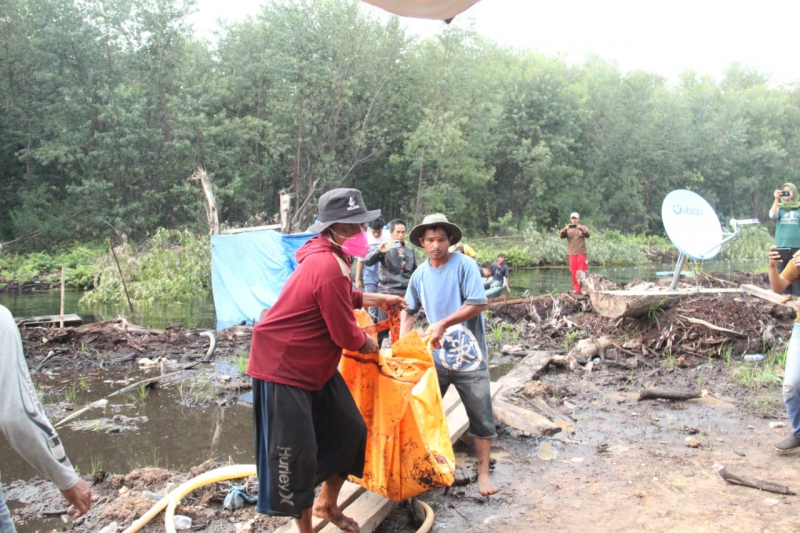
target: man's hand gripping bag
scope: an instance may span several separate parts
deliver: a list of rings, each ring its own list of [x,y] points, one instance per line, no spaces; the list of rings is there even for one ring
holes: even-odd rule
[[[454,477],[454,457],[433,359],[415,330],[397,341],[397,324],[390,320],[373,326],[368,314],[360,309],[356,313],[359,324],[370,334],[388,327],[392,335],[392,353],[363,354],[344,351],[339,368],[359,408],[368,428],[364,477],[350,479],[369,490],[395,501],[407,499],[434,488],[453,485]]]

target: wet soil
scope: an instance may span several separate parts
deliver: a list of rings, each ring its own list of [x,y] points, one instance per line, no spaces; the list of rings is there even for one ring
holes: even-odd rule
[[[793,311],[741,294],[692,297],[642,318],[610,321],[594,313],[587,296],[566,294],[533,298],[521,304],[493,306],[487,333],[499,356],[493,359],[495,378],[531,350],[548,350],[564,356],[579,338],[613,337],[613,345],[570,370],[554,367],[512,394],[514,404],[544,412],[564,429],[554,437],[534,438],[502,425],[493,447],[495,483],[501,492],[489,498],[481,498],[474,483],[433,491],[419,497],[431,505],[436,515],[433,531],[640,531],[800,531],[800,511],[792,505],[794,498],[727,484],[716,472],[715,465],[725,465],[732,473],[783,484],[797,491],[797,455],[780,456],[771,446],[789,434],[780,391],[781,366],[774,357],[753,364],[742,361],[745,353],[779,352],[791,329]],[[23,329],[28,362],[38,386],[52,380],[47,410],[53,420],[70,411],[57,398],[61,381],[69,372],[106,374],[138,372],[138,360],[146,357],[177,371],[205,357],[210,341],[196,329],[145,330],[118,320],[75,328]],[[202,426],[203,454],[236,462],[253,462],[241,447],[252,438],[246,415],[227,416],[222,441],[214,442],[219,409],[232,405],[248,382],[224,364],[250,348],[250,328],[238,327],[216,333],[215,365],[202,364],[163,384],[151,398],[186,404],[189,413],[203,413]],[[173,454],[192,456],[177,443],[191,444],[199,437],[153,433],[152,449],[164,454],[166,470],[152,466],[91,476],[95,495],[93,511],[74,525],[74,531],[95,531],[115,520],[123,528],[153,504],[141,491],[166,491],[195,474],[184,461],[176,465]],[[220,504],[231,483],[222,483],[189,495],[178,513],[193,517],[193,528],[205,531],[266,531],[283,521],[255,515],[253,505],[235,512],[223,511]],[[9,483],[2,486],[23,532],[70,528],[57,519],[42,519],[39,513],[64,505],[50,482],[9,478],[4,457],[0,459],[0,469]],[[703,398],[682,402],[635,399],[641,389],[704,390]],[[399,506],[379,528],[382,533],[415,531],[408,508]],[[146,415],[152,422],[163,407],[137,407],[134,397],[116,413],[131,419]],[[457,445],[461,481],[472,477],[470,444]],[[205,399],[194,404],[185,392],[192,382],[203,379],[213,387]],[[178,420],[195,416],[184,412],[167,413],[159,428]],[[737,334],[705,328],[685,318],[699,318]],[[64,434],[78,429],[61,429],[68,455],[80,454]],[[129,440],[144,430],[118,433],[112,438]],[[742,282],[764,285],[764,281],[743,275]],[[162,519],[144,531],[163,531]],[[254,490],[253,479],[236,482]],[[760,382],[751,378],[754,374],[768,377]],[[722,283],[711,276],[702,283]],[[119,388],[112,378],[107,390]],[[205,463],[200,471],[217,465]],[[127,374],[125,384],[136,379]]]
[[[642,370],[631,373],[602,369],[578,377],[573,373],[547,373],[530,393],[540,393],[561,416],[564,431],[551,438],[529,438],[503,425],[493,447],[494,481],[501,492],[489,498],[481,498],[475,485],[437,490],[419,497],[434,509],[436,517],[432,531],[532,531],[691,531],[704,532],[749,531],[800,532],[800,515],[795,498],[728,484],[716,473],[715,465],[725,465],[730,472],[787,485],[797,492],[797,454],[781,456],[771,446],[789,434],[786,428],[770,428],[770,422],[787,423],[778,388],[742,392],[727,364],[715,362],[709,367],[651,373]],[[706,397],[684,402],[636,401],[640,388],[680,389],[695,385],[701,371]],[[399,508],[378,528],[379,533],[415,532],[408,508]],[[525,405],[526,391],[519,391],[518,404]],[[687,446],[687,438],[695,439],[697,448]]]

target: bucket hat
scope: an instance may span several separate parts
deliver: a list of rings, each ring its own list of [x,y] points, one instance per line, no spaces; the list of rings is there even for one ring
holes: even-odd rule
[[[579,213],[575,212],[573,212],[570,214],[570,218],[580,218],[580,217]]]
[[[367,210],[359,190],[348,188],[337,188],[326,192],[319,197],[318,204],[319,218],[317,222],[308,227],[307,232],[319,233],[334,223],[367,223],[377,218],[381,214],[381,210]]]
[[[426,229],[435,226],[446,227],[452,237],[452,245],[458,244],[462,237],[462,230],[456,225],[448,221],[445,215],[440,213],[435,213],[426,216],[421,224],[416,225],[409,233],[409,240],[414,246],[422,247],[418,240],[423,236]]]

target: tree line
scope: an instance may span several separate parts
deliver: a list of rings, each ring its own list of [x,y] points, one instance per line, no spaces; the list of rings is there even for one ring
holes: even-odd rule
[[[621,72],[616,65],[595,57],[576,67],[559,58],[502,47],[466,29],[449,27],[437,38],[419,40],[403,29],[397,17],[381,20],[367,16],[356,0],[270,0],[254,18],[224,27],[213,42],[196,37],[186,19],[194,7],[192,0],[5,0],[0,29],[0,240],[20,251],[51,249],[125,233],[132,240],[154,234],[158,227],[206,230],[200,185],[186,179],[201,165],[213,180],[222,224],[238,226],[268,223],[279,209],[279,191],[293,194],[293,230],[300,231],[314,218],[316,197],[337,185],[360,188],[369,207],[414,223],[430,212],[444,212],[473,236],[563,225],[572,210],[592,225],[626,233],[662,234],[660,210],[663,197],[674,188],[691,188],[706,198],[722,216],[765,218],[774,188],[797,178],[800,131],[800,89],[772,86],[767,75],[734,63],[720,82],[687,71],[674,86],[650,71]]]

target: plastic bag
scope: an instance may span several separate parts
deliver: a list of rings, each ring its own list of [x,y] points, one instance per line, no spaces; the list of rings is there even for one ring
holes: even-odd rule
[[[452,485],[454,478],[454,457],[433,359],[415,330],[393,343],[391,352],[364,354],[344,351],[339,370],[348,386],[367,425],[368,433],[364,477],[349,479],[369,490],[392,500],[401,501],[434,488]],[[389,327],[394,342],[397,336],[398,324],[390,320],[375,327],[366,311],[358,310],[356,314],[359,323],[365,331],[372,333]]]

